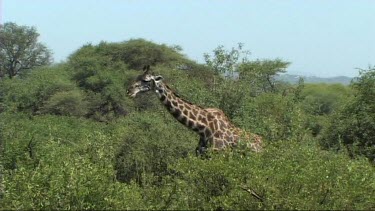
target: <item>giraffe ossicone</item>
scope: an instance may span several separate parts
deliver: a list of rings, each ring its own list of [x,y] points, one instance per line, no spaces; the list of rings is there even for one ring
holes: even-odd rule
[[[214,108],[206,108],[193,104],[188,101],[181,98],[170,89],[163,81],[163,77],[159,75],[153,75],[150,71],[150,65],[143,67],[144,72],[136,78],[135,82],[128,88],[127,93],[129,96],[134,97],[139,93],[151,91],[155,91],[159,99],[166,108],[173,116],[176,119],[190,129],[198,133],[200,137],[198,146],[196,149],[197,154],[202,154],[209,148],[216,150],[220,150],[238,145],[240,141],[247,144],[246,145],[255,152],[260,152],[262,149],[262,137],[256,134],[248,133],[233,125],[227,116],[220,109]]]

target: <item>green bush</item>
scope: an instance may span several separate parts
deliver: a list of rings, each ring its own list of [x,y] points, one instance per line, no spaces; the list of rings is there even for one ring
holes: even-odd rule
[[[142,69],[144,65],[151,65],[153,66],[161,64],[172,64],[177,65],[179,64],[184,65],[192,63],[181,54],[179,47],[171,47],[164,44],[158,44],[142,39],[132,39],[119,43],[113,43],[101,42],[97,47],[90,44],[83,47],[70,56],[69,61],[78,65],[87,65],[94,67],[92,64],[98,64],[98,60],[101,64],[101,66],[109,66],[113,63],[123,63],[127,65],[129,69]],[[86,58],[84,63],[81,62],[77,63],[77,58]],[[90,71],[95,71],[94,68]]]
[[[50,139],[44,142],[43,156],[32,170],[21,166],[14,170],[9,170],[5,171],[5,185],[6,189],[2,205],[6,209],[126,209],[142,208],[141,197],[136,186],[125,186],[117,182],[114,182],[115,174],[111,158],[106,156],[113,154],[113,147],[108,147],[105,141],[106,137],[98,133],[86,137],[87,144],[80,145],[79,149],[61,144],[65,140],[54,139]]]
[[[58,92],[71,91],[76,89],[75,84],[69,80],[69,75],[65,70],[63,65],[59,65],[61,66],[43,68],[41,69],[36,69],[26,76],[22,78],[6,79],[2,80],[0,84],[0,89],[2,93],[3,97],[3,102],[5,105],[5,107],[11,111],[19,111],[33,113],[39,113],[42,106],[45,101],[49,99],[52,95]]]
[[[302,90],[301,95],[301,107],[306,114],[308,119],[305,124],[305,127],[311,130],[313,136],[319,138],[322,136],[322,132],[328,127],[329,120],[334,113],[339,111],[342,107],[352,96],[352,92],[350,88],[346,86],[339,84],[306,84]]]
[[[217,85],[215,87],[213,92],[215,99],[217,102],[217,107],[221,109],[228,117],[232,119],[236,117],[241,115],[240,113],[245,101],[248,97],[250,92],[249,87],[246,82],[235,80],[225,79],[217,77],[216,80]]]
[[[59,92],[51,96],[44,104],[41,109],[41,113],[46,113],[58,115],[75,116],[84,116],[87,112],[87,102],[84,101],[84,95],[81,91],[77,90],[73,90],[75,91]]]
[[[199,105],[203,107],[217,107],[217,101],[209,86],[208,87],[206,79],[200,77],[200,75],[194,75],[188,71],[185,71],[173,69],[163,66],[159,66],[154,68],[154,72],[163,76],[164,78],[164,82],[168,84],[171,88],[174,91],[180,96],[186,100],[190,101],[195,104]],[[208,70],[202,69],[200,73],[202,75],[208,74],[211,72]],[[198,71],[199,69],[195,70]]]
[[[167,175],[172,175],[174,172],[170,170],[169,166],[174,163],[176,159],[185,157],[190,153],[194,153],[199,139],[197,135],[185,129],[183,125],[174,120],[172,116],[165,112],[157,113],[144,112],[130,115],[125,119],[117,122],[118,125],[112,130],[116,137],[121,137],[124,143],[117,155],[116,163],[117,177],[118,181],[127,182],[135,181],[141,185],[149,185],[158,184],[163,177]],[[172,131],[179,131],[178,133]]]
[[[306,137],[307,132],[303,125],[304,121],[306,120],[304,114],[299,107],[294,101],[292,96],[283,96],[278,94],[266,93],[254,98],[247,98],[238,116],[233,120],[240,126],[256,133],[263,135],[268,141],[287,140],[302,140]]]
[[[374,210],[375,171],[373,166],[361,156],[373,157],[374,118],[373,71],[363,72],[357,82],[352,84],[353,98],[349,88],[336,85],[307,85],[304,90],[302,82],[296,87],[275,82],[273,76],[289,64],[279,60],[249,62],[237,80],[227,79],[214,72],[208,67],[187,60],[177,47],[156,44],[143,40],[132,40],[122,43],[102,43],[96,46],[86,45],[73,54],[65,64],[35,70],[17,78],[0,80],[0,210],[27,209],[114,209],[189,210],[193,209],[216,210],[283,209],[330,210],[334,209],[359,210]],[[126,97],[126,89],[141,71],[137,70],[146,63],[153,64],[152,69],[155,73],[163,75],[165,82],[183,98],[201,106],[221,108],[243,129],[263,135],[266,144],[263,152],[258,153],[239,147],[218,152],[209,152],[208,157],[195,157],[195,151],[199,137],[179,123],[168,112],[153,93],[143,94],[134,99]],[[320,150],[321,145],[337,151]],[[232,59],[238,58],[234,49]],[[226,64],[237,66],[229,60]]]
[[[89,108],[88,116],[100,121],[107,121],[127,114],[131,112],[133,108],[142,110],[155,108],[155,103],[145,100],[144,96],[137,99],[134,105],[126,96],[126,89],[135,78],[136,75],[142,73],[140,71],[144,65],[160,65],[165,67],[159,69],[167,69],[167,72],[172,74],[176,73],[186,79],[191,71],[185,71],[181,70],[180,66],[186,66],[191,69],[192,67],[203,69],[202,67],[187,59],[175,48],[169,47],[165,45],[160,45],[140,39],[126,41],[121,43],[107,43],[103,42],[96,46],[90,45],[84,46],[71,55],[68,62],[72,76],[79,86],[87,92]],[[138,71],[133,71],[129,69],[135,69]]]
[[[4,145],[4,152],[2,155],[2,160],[6,169],[16,169],[20,165],[31,169],[38,164],[39,160],[43,158],[45,154],[53,153],[45,149],[44,143],[50,139],[56,139],[62,144],[72,147],[81,145],[87,134],[93,133],[91,131],[101,130],[99,126],[95,123],[70,117],[59,117],[51,115],[44,115],[32,117],[27,114],[20,114],[22,113],[13,114],[3,113],[0,117],[0,121],[4,126],[1,134]]]
[[[109,47],[103,51],[107,54],[113,55],[115,60],[123,61],[128,64],[130,69],[140,69],[146,64],[152,65],[174,63],[185,62],[187,61],[177,48],[170,47],[164,44],[157,44],[141,39],[133,39],[128,41],[124,42],[119,45],[115,46],[110,44],[104,47]],[[112,51],[111,47],[115,47],[115,52]]]
[[[133,75],[127,72],[126,66],[120,62],[112,62],[111,58],[107,56],[100,56],[94,46],[89,45],[83,47],[76,53],[71,56],[69,60],[69,70],[73,80],[77,83],[80,88],[85,91],[87,98],[88,110],[87,117],[100,121],[107,121],[112,120],[118,117],[124,116],[132,110],[132,103],[126,96],[126,87],[124,83],[126,81]]]
[[[250,152],[245,155],[236,152],[213,154],[211,160],[204,160],[193,157],[181,159],[174,165],[174,169],[182,175],[179,179],[173,179],[168,187],[173,187],[169,194],[160,195],[159,201],[168,201],[169,196],[173,198],[165,209],[225,209],[244,210],[263,209],[267,210],[274,209],[297,209],[310,210],[343,209],[347,210],[364,209],[374,209],[375,170],[364,159],[354,160],[349,160],[345,154],[335,154],[320,150],[318,146],[312,142],[292,142],[272,142],[263,153],[257,154]],[[250,193],[256,194],[258,198]]]
[[[305,112],[314,115],[327,115],[331,114],[335,111],[340,109],[341,105],[351,97],[351,90],[346,86],[339,84],[306,84],[301,94],[303,98],[302,104]]]
[[[256,154],[250,151],[230,151],[211,154],[208,160],[195,157],[192,152],[195,148],[198,138],[174,121],[171,116],[164,112],[156,113],[144,112],[131,115],[127,118],[106,126],[86,120],[79,120],[74,117],[39,116],[30,119],[25,115],[1,114],[2,140],[6,140],[2,160],[6,166],[2,183],[5,188],[0,205],[3,209],[184,209],[331,209],[374,209],[373,203],[375,183],[375,170],[365,159],[349,159],[346,154],[323,151],[311,140],[304,141],[272,142],[267,145],[264,152]],[[127,184],[117,182],[119,173],[128,178]],[[34,156],[30,156],[30,146],[33,150]],[[252,195],[253,190],[260,198]],[[11,169],[12,159],[15,164]],[[34,141],[30,144],[31,136]]]
[[[375,106],[375,68],[364,71],[361,71],[358,79],[351,85],[354,92],[354,98],[346,102],[341,110],[331,117],[329,125],[325,131],[320,141],[322,146],[327,149],[336,149],[346,148],[349,152],[350,156],[354,157],[358,155],[364,155],[369,158],[369,160],[375,163]]]
[[[105,134],[103,125],[84,120],[78,120],[72,117],[41,116],[30,119],[26,115],[2,114],[0,119],[3,126],[1,139],[5,140],[4,149],[1,160],[5,167],[3,184],[5,189],[0,206],[5,209],[123,209],[142,209],[141,197],[138,186],[133,185],[123,185],[115,180],[116,172],[114,166],[114,155],[120,145]]]

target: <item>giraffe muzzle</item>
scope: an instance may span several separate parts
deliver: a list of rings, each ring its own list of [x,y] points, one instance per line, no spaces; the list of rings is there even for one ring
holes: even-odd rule
[[[127,95],[131,97],[135,97],[136,95],[136,93],[132,92],[129,88],[126,92]]]

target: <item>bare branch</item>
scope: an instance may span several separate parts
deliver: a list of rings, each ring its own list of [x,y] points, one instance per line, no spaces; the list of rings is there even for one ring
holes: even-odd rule
[[[264,200],[260,195],[256,193],[253,189],[249,188],[241,187],[241,189],[249,193],[254,197],[260,201],[263,202]]]

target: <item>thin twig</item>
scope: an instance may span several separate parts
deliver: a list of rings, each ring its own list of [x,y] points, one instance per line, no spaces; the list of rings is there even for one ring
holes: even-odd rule
[[[257,199],[262,202],[264,201],[264,199],[252,189],[250,188],[241,187],[241,189],[242,189],[247,192],[251,194],[251,195]]]

